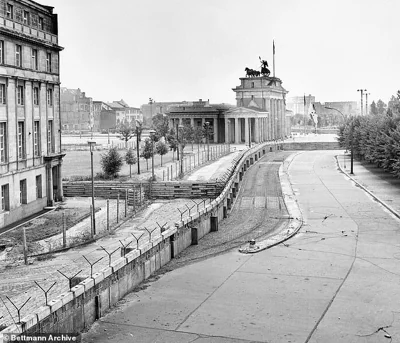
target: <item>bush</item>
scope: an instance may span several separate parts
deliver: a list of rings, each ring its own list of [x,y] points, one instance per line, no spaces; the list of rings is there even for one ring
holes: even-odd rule
[[[107,153],[101,155],[101,166],[104,173],[107,177],[117,177],[122,167],[123,163],[123,158],[119,153],[116,147],[113,147],[109,149]]]

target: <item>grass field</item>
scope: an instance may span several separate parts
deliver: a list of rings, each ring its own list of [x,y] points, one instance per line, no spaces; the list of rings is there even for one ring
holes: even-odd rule
[[[63,160],[63,178],[69,178],[73,176],[91,176],[91,160],[89,151],[65,151],[66,155]],[[102,151],[93,151],[93,158],[94,174],[101,172],[101,163],[100,165],[101,155],[107,152],[107,149]],[[129,176],[129,166],[125,162],[120,172],[120,176]],[[140,158],[140,169],[142,174],[147,171],[146,159]],[[169,152],[163,156],[163,165],[168,162],[172,162],[172,152]],[[161,158],[159,155],[155,155],[154,158],[155,167],[160,166]],[[137,174],[137,164],[132,165],[132,175]],[[192,151],[191,144],[184,149],[185,154]],[[127,150],[120,150],[119,153],[124,157]],[[151,158],[148,162],[149,171],[151,171]],[[197,152],[197,146],[194,146],[194,152]],[[173,159],[176,160],[176,152]],[[203,151],[204,146],[200,147]]]

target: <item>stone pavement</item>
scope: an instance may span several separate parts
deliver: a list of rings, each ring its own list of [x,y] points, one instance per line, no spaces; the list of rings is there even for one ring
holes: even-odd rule
[[[62,253],[58,253],[45,261],[35,261],[31,266],[20,265],[13,268],[7,268],[1,272],[0,285],[0,298],[6,301],[7,306],[15,318],[15,311],[5,298],[6,294],[15,302],[17,306],[21,306],[30,296],[31,298],[21,311],[22,317],[45,304],[43,292],[35,285],[34,281],[38,282],[44,289],[48,289],[53,283],[57,282],[48,295],[49,300],[68,289],[68,282],[57,270],[61,271],[68,276],[72,276],[82,270],[79,276],[90,276],[90,266],[83,256],[93,263],[101,259],[93,268],[93,273],[109,264],[109,257],[102,247],[110,253],[114,252],[111,256],[112,261],[119,257],[122,244],[136,248],[147,244],[150,239],[160,237],[160,229],[157,224],[167,227],[172,226],[182,219],[179,210],[187,209],[185,205],[193,206],[192,199],[176,199],[167,201],[159,200],[154,202],[146,209],[124,223],[119,228],[114,234],[102,238],[91,244],[72,249]],[[218,160],[205,165],[209,173],[202,173],[203,177],[215,175],[222,169],[226,170],[237,156],[237,152],[224,157],[225,162],[222,167]],[[0,325],[11,324],[12,319],[4,305],[0,300],[0,317],[5,316],[0,321]],[[208,204],[209,200],[199,205],[199,211]],[[83,222],[90,227],[90,218]],[[80,230],[86,225],[79,224]],[[103,213],[106,207],[102,206]],[[123,211],[122,205],[119,211]],[[102,218],[100,213],[98,219]]]
[[[140,290],[130,294],[119,304],[118,308],[98,321],[84,337],[84,342],[193,342],[287,342],[362,343],[400,342],[400,306],[399,302],[400,252],[399,220],[390,213],[338,170],[335,157],[338,151],[311,151],[298,154],[289,167],[289,177],[304,219],[304,225],[298,234],[285,243],[256,254],[244,255],[235,251],[177,269],[149,282]]]

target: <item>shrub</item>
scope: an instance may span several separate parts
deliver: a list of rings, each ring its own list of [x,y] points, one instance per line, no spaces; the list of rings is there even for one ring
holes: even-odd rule
[[[101,155],[101,166],[104,173],[106,175],[109,177],[117,177],[122,167],[123,163],[123,158],[119,153],[117,149],[117,147],[112,147],[106,153]]]

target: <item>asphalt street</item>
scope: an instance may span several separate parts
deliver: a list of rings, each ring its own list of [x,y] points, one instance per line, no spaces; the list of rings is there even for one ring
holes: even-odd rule
[[[236,250],[174,270],[149,283],[139,291],[131,293],[111,312],[93,325],[89,333],[84,335],[84,342],[209,342],[346,342],[364,342],[400,342],[400,307],[399,302],[400,250],[399,221],[336,168],[335,151],[314,151],[297,154],[290,165],[289,176],[304,218],[304,225],[299,234],[285,243],[256,254],[244,255]],[[262,187],[256,181],[253,187]]]

